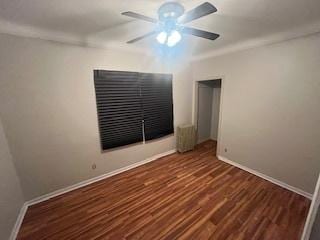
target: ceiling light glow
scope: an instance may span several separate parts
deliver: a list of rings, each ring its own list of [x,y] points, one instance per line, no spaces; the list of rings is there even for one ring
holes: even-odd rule
[[[181,39],[181,34],[177,31],[175,30],[171,32],[170,35],[165,31],[160,32],[157,36],[157,41],[161,44],[165,44],[169,47],[172,47],[176,45]]]
[[[176,45],[181,39],[181,35],[178,31],[174,30],[174,32],[173,30],[168,38],[167,43],[167,45],[170,47],[172,47]]]
[[[167,33],[163,31],[164,32],[160,32],[157,36],[157,41],[161,44],[165,44],[167,40]]]

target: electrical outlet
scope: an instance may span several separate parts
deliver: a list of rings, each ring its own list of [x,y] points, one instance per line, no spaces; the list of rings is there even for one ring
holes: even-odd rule
[[[96,168],[96,164],[92,164],[92,170],[95,170]]]

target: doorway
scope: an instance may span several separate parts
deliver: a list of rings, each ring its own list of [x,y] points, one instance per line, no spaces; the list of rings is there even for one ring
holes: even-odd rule
[[[221,86],[221,79],[213,79],[209,80],[197,81],[196,88],[197,95],[196,98],[197,99],[196,104],[197,111],[196,112],[196,117],[197,139],[197,143],[199,144],[208,140],[212,140],[216,142],[218,141],[219,125],[220,118]]]

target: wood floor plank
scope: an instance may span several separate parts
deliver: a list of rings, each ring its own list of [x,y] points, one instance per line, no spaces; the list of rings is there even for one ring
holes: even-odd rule
[[[218,160],[215,156],[216,144],[213,140],[197,146],[195,150],[182,154],[176,153],[109,178],[70,192],[30,207],[27,212],[18,235],[18,240],[65,239],[91,239],[99,240],[103,239],[126,240],[136,239],[169,240],[173,239],[222,240],[251,240],[255,239],[276,240],[296,240],[300,238],[310,204],[309,200],[258,177]]]

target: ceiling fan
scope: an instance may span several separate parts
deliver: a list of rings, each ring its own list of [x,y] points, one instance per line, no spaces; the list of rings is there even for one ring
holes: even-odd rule
[[[213,13],[218,10],[210,3],[206,2],[185,13],[184,7],[180,3],[176,2],[165,2],[158,10],[158,19],[153,18],[130,11],[121,13],[123,15],[138,19],[156,24],[155,30],[146,34],[131,40],[126,43],[131,44],[148,37],[157,34],[157,41],[161,44],[171,47],[175,46],[182,38],[181,34],[186,34],[211,40],[216,40],[219,36],[219,34],[214,33],[201,30],[185,26],[183,25],[197,19]]]

